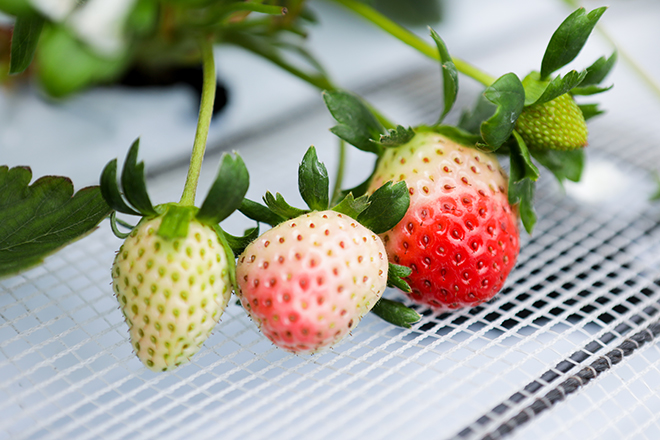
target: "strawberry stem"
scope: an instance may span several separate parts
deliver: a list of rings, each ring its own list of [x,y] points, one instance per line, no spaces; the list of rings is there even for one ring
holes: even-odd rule
[[[401,41],[433,60],[440,61],[440,56],[436,47],[432,46],[416,35],[392,21],[366,4],[353,0],[333,0],[364,18]],[[467,76],[472,78],[486,86],[490,86],[495,80],[495,78],[466,62],[452,56],[452,60],[457,70]]]
[[[195,202],[196,191],[206,146],[211,119],[213,115],[213,109],[216,91],[217,76],[215,68],[212,39],[203,39],[199,41],[203,67],[203,81],[199,115],[189,168],[180,204],[184,206],[193,206]]]
[[[345,169],[346,155],[346,144],[344,140],[340,138],[338,150],[339,151],[338,160],[338,165],[335,177],[335,181],[331,199],[333,204],[337,201],[342,192],[342,186],[344,173]]]

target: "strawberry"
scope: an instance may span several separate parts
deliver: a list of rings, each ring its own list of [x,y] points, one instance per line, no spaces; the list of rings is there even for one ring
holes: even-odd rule
[[[277,346],[296,353],[313,353],[338,342],[351,331],[380,298],[387,285],[388,275],[388,263],[383,243],[377,235],[347,215],[329,210],[310,212],[279,224],[262,235],[248,246],[238,259],[237,268],[238,295],[244,307],[266,336]]]
[[[225,251],[214,229],[196,220],[189,222],[187,236],[179,239],[169,240],[157,235],[162,221],[162,216],[150,219],[144,218],[130,234],[118,251],[112,267],[113,288],[130,330],[131,342],[139,359],[152,371],[165,371],[189,361],[208,337],[221,316],[230,298],[231,290],[228,263]]]
[[[582,112],[570,94],[566,93],[550,101],[525,107],[516,122],[516,128],[529,148],[538,149],[572,150],[586,146],[588,132],[584,116]]]
[[[514,265],[519,249],[518,215],[510,206],[507,197],[507,178],[494,156],[459,144],[442,135],[429,132],[417,132],[410,141],[395,148],[387,148],[380,159],[370,186],[369,193],[387,181],[406,181],[410,195],[410,206],[405,216],[397,226],[381,235],[391,262],[412,268],[412,274],[405,279],[411,286],[411,300],[441,311],[479,304],[492,298],[501,288]]]

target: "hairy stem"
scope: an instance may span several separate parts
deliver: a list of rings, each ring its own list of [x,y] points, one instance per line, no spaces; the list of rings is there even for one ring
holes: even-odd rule
[[[333,0],[369,21],[383,30],[424,55],[436,61],[440,61],[440,57],[437,48],[422,39],[413,33],[402,27],[378,12],[366,4],[353,0]],[[452,57],[457,70],[467,76],[472,78],[486,86],[490,86],[495,80],[495,78],[472,65],[458,58]]]
[[[203,83],[199,115],[189,168],[180,204],[186,206],[193,206],[195,202],[196,191],[206,146],[211,119],[213,115],[213,110],[216,91],[216,85],[217,81],[213,50],[213,45],[211,39],[200,40],[200,48],[202,57],[203,69]]]

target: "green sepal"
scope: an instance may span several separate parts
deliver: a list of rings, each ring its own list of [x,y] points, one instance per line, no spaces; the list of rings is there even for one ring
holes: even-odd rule
[[[576,89],[571,90],[571,94],[575,95],[584,96],[589,96],[602,93],[608,91],[613,88],[613,85],[608,86],[604,87],[593,85],[582,87],[574,88]]]
[[[483,94],[479,94],[477,101],[472,109],[463,111],[459,120],[457,127],[465,131],[474,135],[478,135],[481,139],[480,132],[481,124],[488,119],[493,116],[498,107],[488,100]]]
[[[236,276],[236,265],[235,263],[236,257],[227,239],[226,234],[218,224],[215,224],[211,226],[214,230],[222,246],[228,261],[227,267],[228,273],[232,287],[234,292],[238,292],[238,286]]]
[[[323,92],[323,98],[326,105],[332,116],[339,124],[331,128],[330,131],[337,136],[352,145],[361,150],[374,153],[380,156],[383,150],[382,146],[372,141],[372,139],[379,139],[384,130],[381,124],[360,98],[345,91],[337,90]]]
[[[311,210],[316,210],[320,211],[328,209],[329,205],[329,179],[327,170],[324,164],[319,161],[316,153],[316,149],[312,146],[307,151],[303,158],[298,170],[298,180],[299,190],[302,198]]]
[[[157,235],[168,240],[173,240],[179,238],[186,238],[188,234],[189,225],[195,216],[197,209],[196,207],[188,206],[183,206],[175,204],[167,204],[162,207],[166,209],[162,216],[162,220],[157,232]]]
[[[416,311],[399,302],[383,298],[380,298],[371,310],[372,312],[385,321],[394,325],[405,328],[411,328],[411,324],[419,321],[422,317]]]
[[[355,197],[359,198],[366,194],[369,188],[371,182],[377,170],[376,166],[368,178],[356,186],[348,189],[343,190],[339,193],[339,197],[337,199],[341,200],[349,194],[351,194]]]
[[[411,292],[411,289],[409,285],[404,279],[412,274],[412,270],[405,266],[395,264],[390,262],[388,269],[388,277],[387,286],[397,288],[407,293]]]
[[[135,215],[139,216],[141,214],[128,206],[122,197],[117,182],[117,159],[113,159],[107,164],[102,172],[100,182],[100,190],[102,195],[105,200],[113,210],[126,214]]]
[[[361,196],[356,199],[350,191],[337,205],[332,208],[332,210],[349,216],[352,218],[357,219],[358,215],[366,209],[369,204],[369,197],[366,195]]]
[[[228,244],[236,256],[241,255],[247,246],[259,237],[259,226],[256,227],[250,228],[245,231],[243,236],[235,236],[223,231]]]
[[[593,86],[600,84],[611,71],[617,60],[617,52],[615,51],[609,58],[601,57],[594,62],[593,64],[586,69],[587,73],[586,76],[580,85],[580,87]]]
[[[560,183],[563,184],[564,180],[569,180],[575,182],[580,181],[586,160],[583,148],[565,151],[561,150],[543,149],[535,149],[531,151],[532,156],[543,166],[552,172]]]
[[[98,224],[113,211],[104,200],[98,186],[84,188],[74,193],[73,184],[69,178],[57,176],[43,176],[30,185],[32,174],[30,168],[0,166],[0,245],[0,277],[13,275],[38,265],[49,255],[88,234],[96,228]]]
[[[261,223],[265,223],[271,226],[275,226],[286,220],[287,218],[275,213],[269,208],[259,203],[246,198],[244,198],[241,205],[238,209],[242,214],[251,219]]]
[[[280,193],[276,193],[275,197],[271,192],[267,192],[264,196],[263,199],[266,204],[271,211],[278,215],[287,219],[295,218],[308,212],[308,210],[303,210],[294,207],[288,204]]]
[[[146,189],[146,185],[144,171],[144,162],[137,163],[137,159],[139,147],[139,138],[134,141],[130,148],[125,161],[122,172],[121,182],[125,197],[132,207],[145,216],[150,216],[158,214],[152,204]]]
[[[399,125],[394,129],[390,129],[387,134],[381,135],[378,141],[379,144],[385,147],[396,147],[408,143],[415,135],[415,131],[410,127],[406,128],[400,125]]]
[[[547,47],[541,63],[541,78],[544,79],[573,60],[582,49],[597,22],[607,8],[602,7],[585,14],[585,8],[579,8],[567,17],[553,34]]]
[[[518,204],[519,212],[522,223],[528,233],[531,234],[537,220],[537,216],[533,206],[533,202],[535,189],[535,181],[539,175],[538,170],[531,161],[530,155],[523,139],[515,130],[513,133],[515,141],[509,144],[510,152],[510,170],[508,194],[509,203],[512,205]]]
[[[241,206],[244,197],[247,192],[249,185],[249,175],[247,167],[242,159],[237,153],[233,154],[224,153],[221,158],[220,165],[217,175],[205,199],[195,217],[201,222],[210,225],[220,223]]]
[[[20,73],[27,69],[31,63],[45,22],[45,19],[39,15],[30,12],[30,14],[20,15],[16,17],[11,43],[11,50],[9,74],[15,74]]]
[[[17,16],[34,13],[34,11],[30,4],[28,0],[0,0],[0,11],[10,15]]]
[[[369,204],[358,216],[356,220],[376,234],[381,234],[391,229],[398,224],[405,215],[409,206],[410,200],[409,192],[405,180],[394,184],[390,181],[383,185],[370,195],[368,200]]]
[[[429,128],[431,129],[428,130],[442,135],[462,145],[473,147],[478,143],[479,143],[484,139],[479,135],[473,134],[459,127],[448,125],[440,125]],[[417,131],[425,131],[425,128],[419,127]]]
[[[606,112],[599,108],[599,104],[578,104],[578,108],[579,107],[584,117],[585,121],[604,113]]]
[[[649,200],[654,202],[660,200],[660,174],[656,171],[657,172],[653,172],[653,177],[655,184],[655,191],[650,195]]]
[[[481,135],[486,145],[481,144],[480,148],[489,151],[493,151],[500,147],[511,135],[515,127],[516,122],[523,109],[525,100],[525,90],[519,78],[514,73],[509,73],[500,77],[490,86],[484,92],[484,97],[497,106],[495,113],[487,120],[481,124],[480,129]]]
[[[118,221],[118,220],[116,216],[116,211],[113,210],[110,215],[110,221],[111,229],[113,233],[116,237],[121,239],[125,239],[129,236],[131,231],[134,228],[132,228],[127,232],[123,232],[119,230],[118,223],[122,224]]]
[[[579,72],[572,70],[562,77],[558,76],[554,78],[549,82],[545,80],[541,80],[539,72],[532,72],[524,79],[522,83],[525,89],[525,106],[541,104],[548,102],[570,91],[582,83],[587,74],[587,70]]]
[[[441,71],[443,79],[443,88],[444,108],[436,124],[440,124],[442,122],[453,106],[456,100],[458,91],[458,72],[456,67],[443,40],[440,37],[433,29],[429,28],[431,36],[435,42],[438,49],[441,66]]]

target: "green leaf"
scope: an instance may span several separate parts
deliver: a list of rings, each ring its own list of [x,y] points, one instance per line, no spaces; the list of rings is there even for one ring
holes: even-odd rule
[[[17,74],[22,72],[30,66],[45,22],[44,18],[36,14],[27,14],[16,17],[11,44],[10,67],[9,74]]]
[[[374,169],[368,178],[364,181],[356,186],[349,189],[343,190],[341,192],[339,198],[345,197],[349,194],[351,194],[355,197],[360,197],[366,194],[369,188],[371,181],[376,173],[375,167]]]
[[[308,212],[310,212],[306,210],[302,210],[294,207],[288,204],[280,193],[276,193],[274,197],[271,192],[267,192],[264,197],[264,201],[270,210],[276,214],[287,219],[295,218]]]
[[[394,147],[402,145],[408,143],[415,135],[414,130],[410,127],[406,128],[400,125],[399,125],[394,129],[390,129],[386,135],[381,135],[378,142],[385,147]]]
[[[585,156],[584,149],[580,148],[575,150],[565,151],[545,149],[541,150],[532,150],[532,155],[540,164],[552,172],[561,184],[565,180],[576,182],[580,181],[585,163]]]
[[[345,91],[334,90],[332,91],[324,91],[323,96],[325,103],[332,116],[339,124],[331,128],[330,131],[340,138],[361,150],[374,153],[378,155],[382,154],[382,147],[371,140],[373,139],[379,139],[384,130],[380,123],[360,98]]]
[[[246,198],[244,198],[241,205],[238,209],[242,214],[251,219],[261,223],[265,223],[271,226],[275,226],[287,219],[286,217],[281,216],[270,210],[270,208],[259,203]]]
[[[458,72],[444,42],[440,37],[433,29],[429,28],[432,37],[435,42],[438,49],[441,65],[441,69],[443,80],[443,88],[444,106],[443,111],[437,123],[438,125],[442,122],[455,103],[458,91]]]
[[[311,146],[307,151],[298,169],[298,181],[300,194],[305,202],[311,210],[316,210],[320,211],[328,209],[329,203],[329,178],[325,165],[318,160],[315,147]]]
[[[558,76],[549,82],[540,80],[538,72],[532,72],[522,81],[525,88],[525,106],[546,103],[570,91],[580,84],[587,75],[587,71],[578,72],[574,70],[567,73],[564,77]],[[542,90],[542,93],[538,93]]]
[[[587,96],[594,95],[608,91],[614,87],[612,85],[605,87],[595,86],[597,85],[590,85],[592,86],[578,87],[571,91],[572,95]]]
[[[412,290],[408,284],[404,279],[412,274],[412,270],[405,266],[389,263],[388,274],[388,286],[397,288],[405,292],[409,292]]]
[[[101,174],[100,185],[100,190],[106,202],[114,211],[132,215],[142,215],[126,204],[119,189],[117,181],[117,159],[114,159],[108,163]]]
[[[611,71],[617,60],[617,52],[615,51],[609,58],[601,57],[586,69],[587,74],[580,86],[588,86],[600,84]]]
[[[124,191],[124,195],[129,203],[138,211],[145,216],[157,214],[151,202],[147,192],[146,187],[143,162],[137,163],[137,159],[139,147],[139,137],[132,145],[127,155],[122,172],[121,181],[122,187]]]
[[[441,134],[458,143],[470,147],[474,147],[478,143],[482,142],[482,137],[478,135],[472,134],[458,127],[447,125],[440,125],[432,128],[431,132],[432,131],[436,133]]]
[[[421,317],[416,311],[407,307],[402,303],[383,298],[380,298],[371,311],[385,321],[397,326],[405,328],[410,328],[412,324],[419,321]]]
[[[657,172],[653,172],[653,177],[655,181],[656,190],[653,192],[649,199],[651,201],[656,201],[660,200],[660,174],[656,171]]]
[[[220,165],[217,175],[201,207],[195,217],[202,222],[210,225],[219,223],[225,219],[241,206],[244,197],[249,187],[249,175],[247,167],[242,159],[237,153],[233,154],[224,153],[221,158]]]
[[[18,16],[27,14],[34,13],[34,11],[30,5],[29,0],[0,0],[0,11],[4,12],[9,15]]]
[[[258,238],[259,234],[259,227],[254,227],[246,230],[243,236],[234,236],[230,234],[225,231],[223,231],[227,242],[233,251],[234,255],[238,255],[242,254],[246,247],[252,242]]]
[[[54,176],[42,177],[29,186],[32,175],[30,169],[25,167],[9,168],[3,165],[0,169],[0,277],[12,275],[40,264],[45,257],[89,233],[112,211],[103,199],[99,187],[95,186],[81,189],[74,195],[73,186],[70,180],[64,177]]]
[[[459,128],[471,134],[480,136],[480,128],[482,123],[494,115],[495,111],[497,110],[497,106],[492,103],[482,94],[480,94],[474,107],[472,110],[467,110],[463,112],[458,123],[458,128]]]
[[[599,104],[579,104],[578,106],[583,114],[585,121],[602,114],[605,112],[599,108]]]
[[[118,224],[122,224],[123,222],[118,221],[117,217],[116,216],[117,211],[112,211],[110,215],[110,223],[113,234],[118,238],[122,239],[122,240],[127,238],[130,234],[130,231],[134,228],[129,228],[129,232],[123,232],[119,230]]]
[[[481,134],[487,145],[486,150],[493,151],[500,147],[511,135],[515,127],[516,122],[524,107],[525,95],[525,91],[521,82],[517,76],[512,73],[508,73],[499,78],[490,86],[484,92],[484,97],[497,106],[495,113],[487,120],[481,124]]]
[[[357,220],[363,225],[377,234],[383,233],[393,228],[405,215],[410,203],[410,197],[406,183],[403,181],[393,184],[389,181],[375,191],[369,198],[369,206],[357,216]]]
[[[189,206],[182,206],[174,204],[168,204],[157,232],[160,237],[170,240],[187,237],[188,233],[189,225],[195,215],[197,208]]]
[[[238,292],[238,286],[236,278],[236,266],[235,262],[236,258],[229,243],[225,232],[221,228],[217,223],[211,226],[215,231],[220,242],[222,246],[226,256],[229,263],[227,266],[230,282],[233,288],[234,292]]]
[[[548,45],[541,64],[541,79],[547,78],[550,74],[564,66],[573,60],[580,52],[600,17],[605,11],[607,7],[602,7],[593,10],[587,14],[584,8],[580,8],[575,11],[565,19],[552,36]]]
[[[530,166],[531,161],[528,150],[523,140],[518,133],[513,131],[515,141],[510,148],[510,170],[508,196],[510,205],[519,205],[519,211],[522,222],[527,232],[531,234],[537,219],[533,204],[535,188],[535,181],[538,177],[538,170],[534,165]]]
[[[366,209],[369,204],[368,196],[364,195],[355,199],[352,193],[348,193],[337,205],[332,208],[332,210],[349,216],[352,218],[357,219],[358,215]]]

